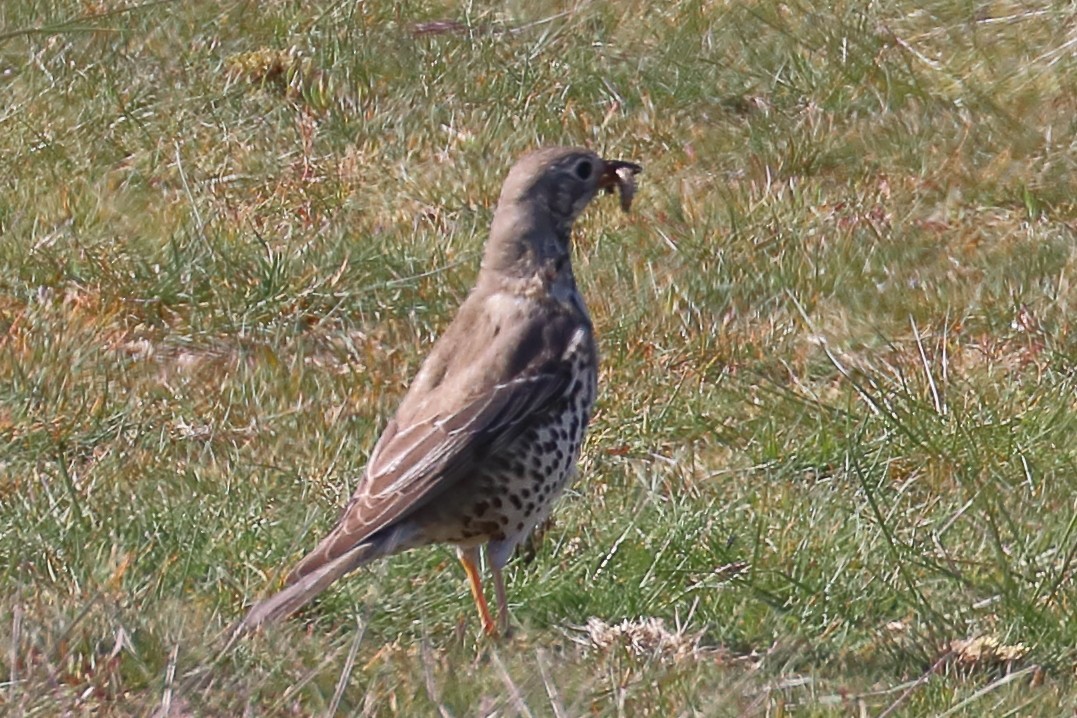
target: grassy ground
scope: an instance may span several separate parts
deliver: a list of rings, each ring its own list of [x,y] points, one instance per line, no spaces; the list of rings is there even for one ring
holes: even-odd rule
[[[205,715],[832,715],[1061,716],[1077,711],[1077,325],[1077,10],[1072,3],[1037,1],[526,3],[172,2],[10,0],[0,5],[0,702],[9,716],[71,713]],[[517,154],[541,143],[578,143],[646,165],[633,216],[598,202],[578,227],[577,272],[602,341],[604,388],[576,486],[529,564],[514,562],[509,581],[518,633],[496,645],[481,639],[461,573],[447,549],[421,550],[363,570],[293,621],[227,648],[222,632],[336,517],[378,432],[428,347],[470,287],[501,178]]]

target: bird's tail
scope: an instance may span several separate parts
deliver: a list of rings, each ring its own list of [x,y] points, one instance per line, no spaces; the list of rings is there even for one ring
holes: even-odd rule
[[[364,542],[295,580],[279,592],[261,601],[252,607],[238,627],[240,631],[252,630],[264,624],[284,617],[296,611],[330,586],[336,580],[372,558],[375,546]]]
[[[339,528],[326,537],[319,545],[299,562],[286,579],[287,587],[254,605],[234,630],[240,633],[290,615],[318,595],[338,579],[365,563],[415,546],[418,529],[414,523],[405,521],[390,528],[368,535],[360,541],[341,532]],[[334,557],[337,548],[346,546],[350,547]]]

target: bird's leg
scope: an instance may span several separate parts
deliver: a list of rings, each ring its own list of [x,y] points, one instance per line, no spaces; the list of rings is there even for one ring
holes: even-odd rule
[[[466,572],[472,594],[482,622],[485,634],[493,636],[497,635],[498,629],[490,614],[483,590],[478,560],[479,556],[479,547],[464,548],[460,547],[458,551],[458,556]],[[499,571],[495,576],[495,587],[500,585]],[[503,593],[503,585],[500,592]]]
[[[509,611],[508,607],[505,587],[501,568],[494,561],[490,561],[491,572],[493,577],[498,608],[498,620],[497,629],[502,637],[506,637],[509,633]]]

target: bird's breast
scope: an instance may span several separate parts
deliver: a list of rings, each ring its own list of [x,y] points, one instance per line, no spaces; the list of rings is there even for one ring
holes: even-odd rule
[[[465,480],[467,485],[455,494],[460,497],[452,507],[452,520],[440,518],[437,539],[466,546],[495,541],[507,553],[540,522],[548,517],[554,505],[576,473],[576,466],[597,393],[597,370],[590,330],[582,326],[575,330],[566,347],[563,357],[570,373],[564,392],[541,411],[532,416],[517,438],[486,459],[482,468]],[[434,506],[428,512],[436,514],[444,513]]]

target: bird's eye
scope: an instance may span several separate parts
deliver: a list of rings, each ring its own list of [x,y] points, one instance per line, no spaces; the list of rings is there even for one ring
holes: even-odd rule
[[[582,180],[587,180],[591,175],[593,171],[593,167],[591,162],[587,160],[582,160],[575,166],[575,173],[578,178]]]

